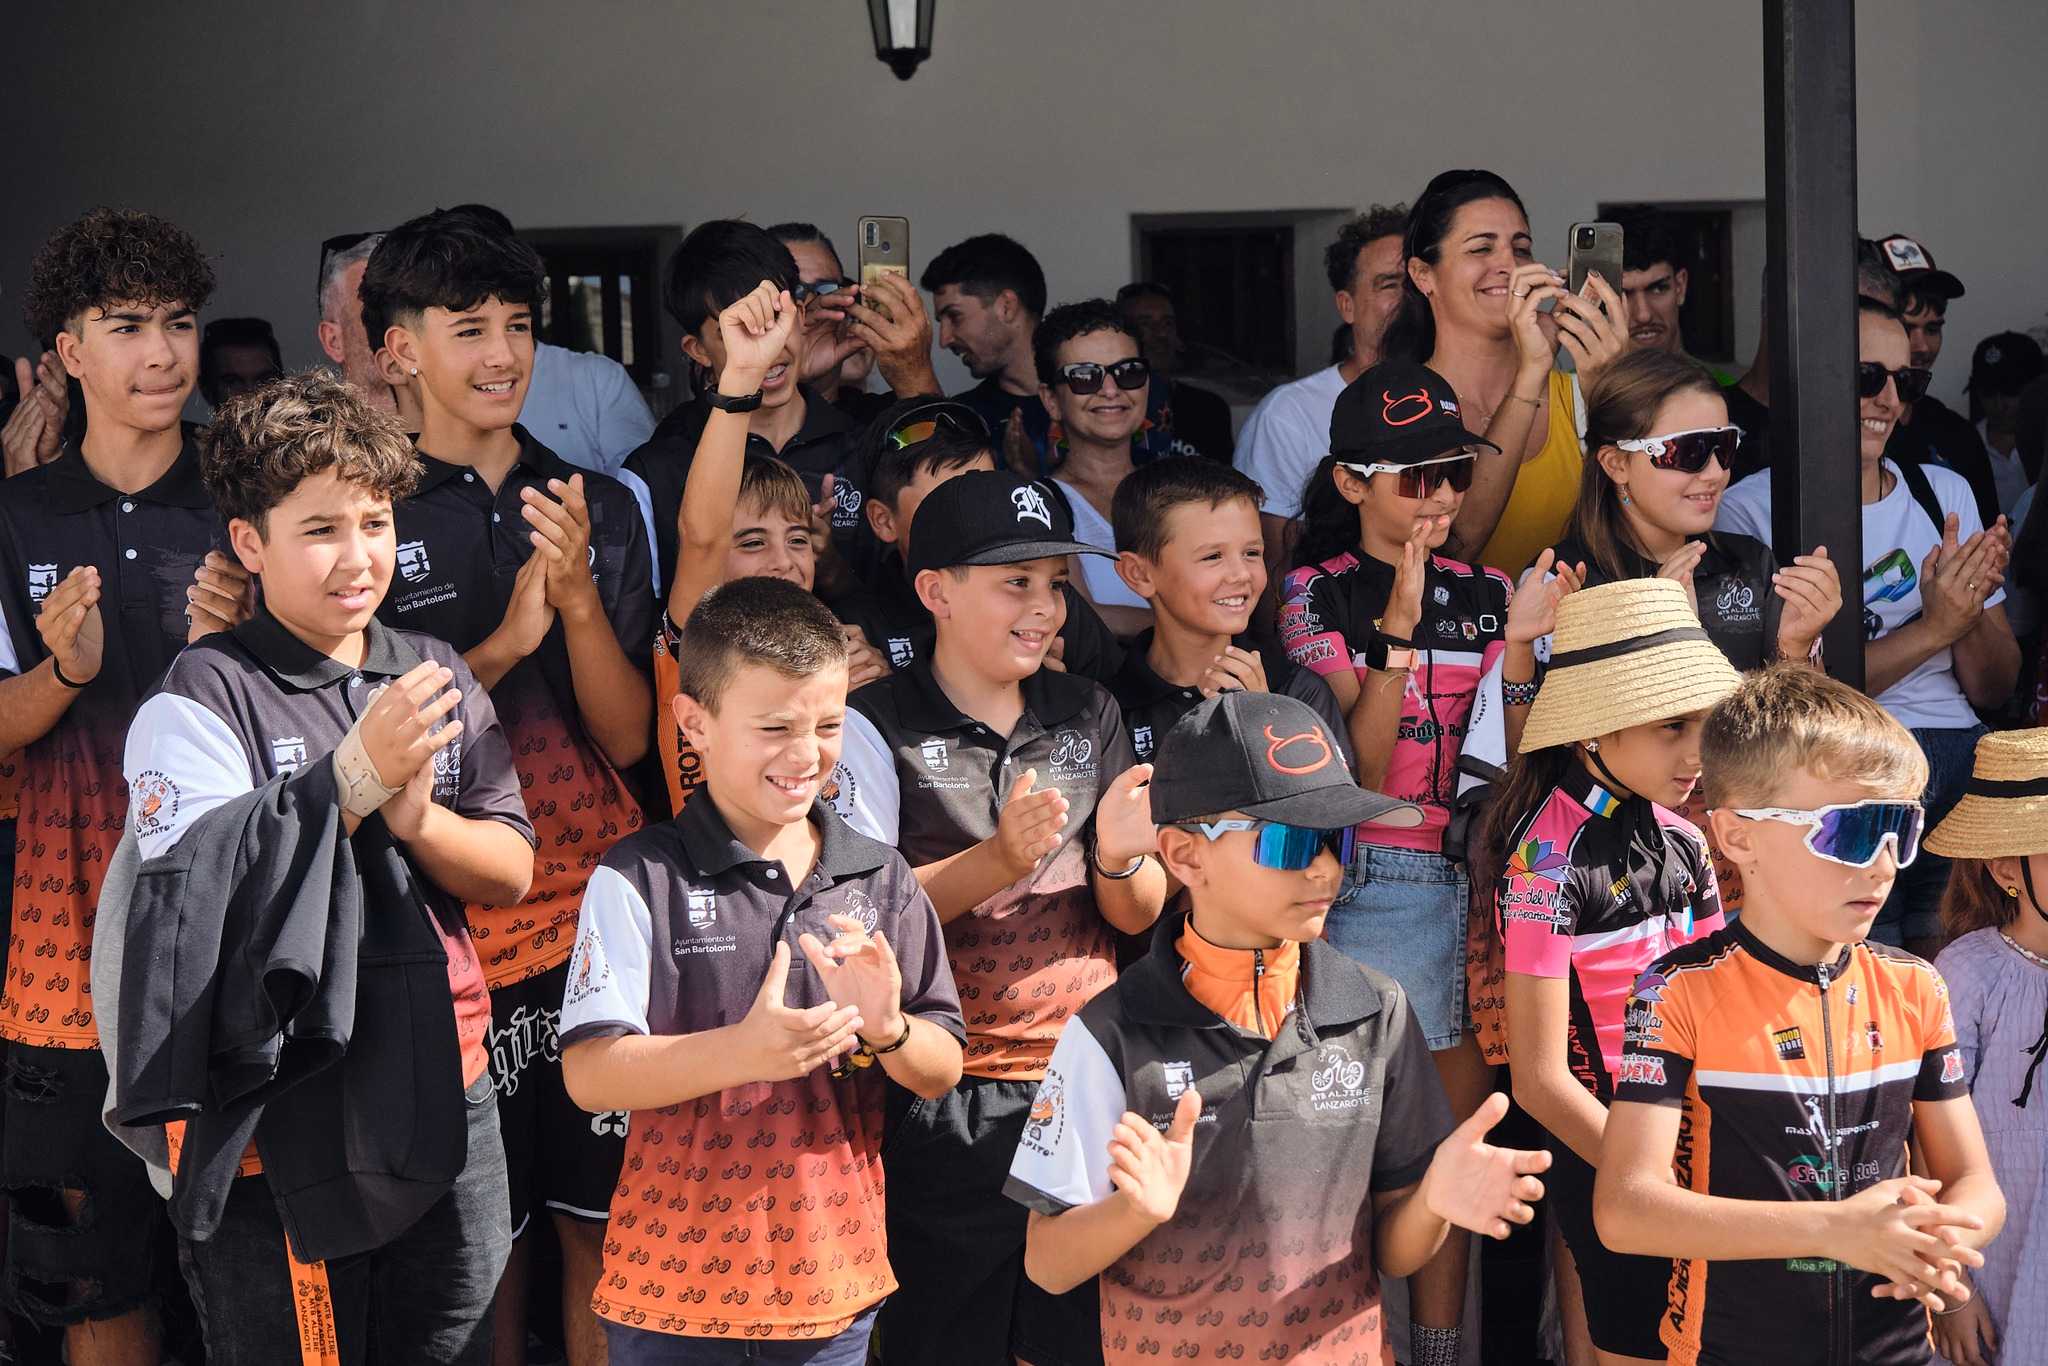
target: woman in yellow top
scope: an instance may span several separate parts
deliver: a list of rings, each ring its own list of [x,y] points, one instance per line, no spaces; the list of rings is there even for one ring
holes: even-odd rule
[[[1577,389],[1630,347],[1624,310],[1614,283],[1590,276],[1590,299],[1569,295],[1564,277],[1533,259],[1527,216],[1516,191],[1499,175],[1483,170],[1453,170],[1437,175],[1415,202],[1406,229],[1404,297],[1382,343],[1382,357],[1422,362],[1451,382],[1469,424],[1500,449],[1479,455],[1472,483],[1442,553],[1503,570],[1515,578],[1560,537],[1576,498],[1583,462]],[[1559,345],[1571,355],[1577,375],[1553,369]],[[1545,299],[1556,300],[1552,313],[1538,311]]]

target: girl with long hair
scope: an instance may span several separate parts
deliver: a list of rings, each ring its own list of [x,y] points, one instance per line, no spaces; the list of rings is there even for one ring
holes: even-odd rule
[[[2002,1235],[1983,1249],[1985,1263],[1972,1274],[1974,1295],[1967,1302],[1933,1318],[1934,1343],[1943,1360],[1956,1366],[1980,1366],[2033,1353],[2048,1334],[2048,1305],[2039,1292],[2048,1281],[2048,1180],[2048,1076],[2042,1076],[2048,1057],[2048,728],[1989,734],[1977,744],[1973,773],[1961,800],[1926,840],[1925,848],[1952,860],[1940,914],[1951,941],[1936,961],[1949,993],[1959,1054],[2008,1212]]]
[[[1631,345],[1618,282],[1589,277],[1584,298],[1568,293],[1564,276],[1535,260],[1527,215],[1517,193],[1501,176],[1485,170],[1452,170],[1436,175],[1413,205],[1404,237],[1404,295],[1382,343],[1382,357],[1426,364],[1450,382],[1473,429],[1483,433],[1494,450],[1478,457],[1470,490],[1452,526],[1447,553],[1518,576],[1562,531],[1581,467],[1578,385],[1590,383]],[[1573,373],[1554,369],[1560,346],[1574,361]]]

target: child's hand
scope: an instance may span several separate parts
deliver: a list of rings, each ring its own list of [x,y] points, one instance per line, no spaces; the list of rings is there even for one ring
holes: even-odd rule
[[[1553,550],[1545,549],[1524,575],[1510,602],[1505,625],[1505,640],[1514,644],[1529,644],[1554,631],[1558,607],[1564,598],[1584,585],[1585,569],[1583,562],[1575,566],[1557,559]],[[1545,574],[1555,575],[1546,581]]]
[[[1688,601],[1693,607],[1696,615],[1698,611],[1697,595],[1694,580],[1694,572],[1707,547],[1704,540],[1689,540],[1661,562],[1655,577],[1675,581],[1683,587]]]
[[[1883,1277],[1889,1284],[1873,1287],[1873,1296],[1896,1298],[1897,1289],[1938,1309],[1965,1300],[1969,1292],[1955,1266],[1982,1266],[1982,1254],[1942,1235],[1952,1229],[1978,1230],[1984,1226],[1981,1218],[1964,1210],[1933,1203],[1942,1183],[1929,1177],[1909,1176],[1883,1181],[1830,1207],[1835,1220],[1822,1252],[1834,1260]]]
[[[188,609],[188,644],[208,634],[231,629],[253,615],[255,594],[253,580],[239,562],[219,551],[209,551],[194,576],[194,584],[187,589]]]
[[[1994,1366],[1998,1359],[1998,1336],[1990,1314],[1981,1297],[1974,1297],[1959,1309],[1932,1318],[1933,1343],[1938,1353],[1953,1366]]]
[[[532,488],[521,489],[522,515],[534,530],[529,533],[536,553],[528,559],[545,558],[545,595],[548,605],[572,619],[582,620],[603,609],[591,573],[590,518],[580,473],[567,480],[549,479],[551,498]]]
[[[1507,1112],[1507,1096],[1496,1091],[1462,1124],[1437,1147],[1418,1193],[1431,1213],[1453,1225],[1500,1240],[1509,1237],[1511,1224],[1528,1224],[1535,1215],[1531,1203],[1543,1197],[1544,1187],[1537,1175],[1551,1167],[1551,1153],[1498,1147],[1485,1141],[1485,1135]]]
[[[1110,1159],[1109,1178],[1116,1189],[1139,1215],[1156,1226],[1172,1219],[1191,1169],[1193,1135],[1202,1107],[1200,1093],[1190,1086],[1179,1098],[1170,1127],[1163,1135],[1138,1114],[1127,1112],[1121,1117],[1109,1146]]]
[[[71,683],[81,686],[95,679],[103,663],[104,629],[100,606],[102,587],[98,569],[87,564],[73,568],[44,600],[36,620],[37,631],[63,677]]]
[[[862,1021],[858,1008],[829,1001],[801,1011],[785,1005],[791,956],[787,941],[778,941],[766,975],[749,1012],[733,1030],[733,1042],[746,1064],[746,1075],[757,1081],[771,1082],[795,1079],[855,1048]]]
[[[422,763],[397,793],[378,809],[387,829],[394,839],[405,842],[417,839],[425,822],[427,808],[433,804],[434,764]]]
[[[867,683],[889,676],[890,669],[886,660],[858,626],[842,624],[841,630],[848,647],[848,688],[849,694]]]
[[[1420,621],[1422,596],[1429,551],[1426,543],[1432,531],[1433,518],[1421,520],[1404,544],[1381,623],[1385,633],[1404,639],[1412,639]]]
[[[1231,645],[1214,660],[1197,684],[1204,697],[1213,697],[1224,691],[1268,692],[1269,688],[1258,651],[1244,649]]]
[[[870,1042],[880,1047],[896,1041],[906,1028],[901,1011],[902,980],[898,963],[881,931],[867,932],[857,918],[834,914],[827,919],[841,933],[829,944],[823,944],[811,933],[800,935],[799,945],[824,984],[830,1000],[854,1007],[863,1023],[861,1028]]]
[[[555,621],[556,608],[548,599],[547,581],[553,549],[551,544],[537,547],[517,573],[503,620],[497,634],[519,658],[525,658],[538,648]]]
[[[1068,672],[1064,659],[1066,640],[1064,636],[1055,634],[1041,662],[1041,667],[1048,668],[1064,673]]]
[[[1060,833],[1067,821],[1069,802],[1055,787],[1035,790],[1036,772],[1032,768],[1013,784],[1000,813],[995,837],[999,853],[1013,881],[1030,873],[1042,859],[1053,852],[1060,844]]]
[[[1157,852],[1157,830],[1151,815],[1149,783],[1154,768],[1150,763],[1140,763],[1121,773],[1098,800],[1095,815],[1096,859],[1100,866],[1119,873],[1140,856]]]
[[[800,316],[790,294],[764,279],[749,293],[719,313],[718,326],[725,353],[725,365],[718,378],[719,390],[733,397],[743,397],[759,391],[767,371],[782,360]]]
[[[361,719],[360,738],[381,782],[388,787],[405,787],[423,767],[431,771],[431,756],[462,733],[462,724],[458,719],[436,729],[434,724],[460,704],[461,692],[447,686],[454,676],[449,667],[430,661],[423,662],[381,690]]]
[[[1784,603],[1776,645],[1781,659],[1804,660],[1810,657],[1815,640],[1843,605],[1840,577],[1823,546],[1817,546],[1812,554],[1800,556],[1773,575],[1773,591]]]

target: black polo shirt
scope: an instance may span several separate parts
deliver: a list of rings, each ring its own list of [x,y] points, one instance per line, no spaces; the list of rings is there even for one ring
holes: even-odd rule
[[[896,549],[888,547],[864,590],[836,598],[829,605],[842,622],[859,627],[895,670],[930,656],[936,637],[936,624],[919,597]],[[1125,649],[1091,605],[1069,584],[1063,592],[1068,608],[1058,636],[1066,643],[1061,660],[1067,671],[1108,685],[1122,661]]]
[[[1037,771],[1036,788],[1056,787],[1070,802],[1063,843],[1031,873],[943,927],[968,1028],[967,1074],[1030,1081],[1040,1076],[1064,1021],[1115,978],[1114,932],[1097,908],[1087,863],[1096,802],[1114,779],[1137,762],[1113,697],[1100,684],[1045,668],[1023,681],[1024,712],[1007,738],[965,715],[942,690],[925,659],[861,689],[850,697],[841,759],[834,771],[830,799],[859,831],[899,849],[914,868],[947,858],[994,834],[1009,790],[1028,769]]]
[[[744,453],[781,459],[798,473],[815,501],[826,475],[834,476],[835,502],[832,520],[833,538],[859,578],[868,576],[879,554],[863,513],[862,477],[857,452],[859,429],[851,418],[806,387],[799,390],[806,409],[801,427],[779,451],[766,439],[749,431]],[[686,479],[712,408],[699,397],[672,410],[657,426],[652,437],[627,457],[620,476],[645,500],[663,592],[676,571],[679,551],[678,520]]]
[[[883,1070],[876,1065],[836,1080],[824,1066],[793,1080],[749,1084],[674,1106],[633,1113],[594,1305],[601,1317],[636,1327],[692,1336],[829,1337],[896,1288],[887,1255],[880,1159],[884,1104]],[[827,998],[796,940],[803,933],[831,939],[830,914],[852,915],[887,939],[902,971],[904,1011],[964,1038],[959,1005],[943,953],[936,913],[901,855],[853,831],[822,802],[812,812],[822,841],[815,866],[799,887],[789,885],[788,869],[740,843],[707,793],[669,820],[614,845],[591,880],[560,1019],[561,1043],[627,1035],[686,1036],[737,1024],[749,1013],[778,941],[791,949],[787,1004],[804,1009]]]
[[[398,548],[393,584],[377,614],[389,625],[435,636],[467,652],[501,625],[519,571],[533,551],[520,494],[529,486],[549,496],[546,481],[581,474],[590,518],[590,567],[605,612],[628,659],[649,670],[656,613],[651,555],[638,505],[625,486],[613,478],[570,465],[515,425],[521,453],[495,493],[475,470],[422,454],[423,476],[417,491],[394,508]],[[576,699],[564,628],[558,619],[535,652],[517,664],[489,691],[513,749],[514,761],[540,843],[531,892],[518,907],[470,906],[468,919],[491,986],[505,986],[565,963],[573,947],[575,918],[582,887],[608,845],[643,822],[639,806],[585,728]]]
[[[1750,536],[1714,530],[1701,538],[1707,546],[1693,572],[1693,582],[1701,624],[1734,667],[1748,672],[1775,660],[1784,602],[1773,589],[1772,577],[1780,568],[1770,547]],[[1569,538],[1556,547],[1558,562],[1587,565],[1586,587],[1613,581],[1580,542]],[[1618,547],[1627,577],[1656,578],[1660,564],[1625,545]]]
[[[0,482],[0,672],[24,673],[49,657],[35,626],[43,600],[77,565],[97,566],[102,581],[103,668],[47,734],[25,747],[15,761],[20,771],[19,839],[12,904],[12,946],[0,1002],[0,1038],[25,1044],[84,1049],[98,1046],[89,982],[92,928],[101,880],[121,835],[130,799],[122,773],[122,741],[137,707],[186,644],[186,594],[208,550],[226,547],[224,528],[200,479],[192,428],[183,447],[171,467],[147,489],[127,495],[99,481],[73,443],[52,462]]]
[[[1168,683],[1149,665],[1148,654],[1155,632],[1148,628],[1128,648],[1121,667],[1109,683],[1139,761],[1149,761],[1156,747],[1173,725],[1204,699],[1200,689]],[[1347,768],[1351,763],[1346,719],[1327,684],[1314,671],[1294,663],[1281,647],[1261,647],[1247,635],[1232,641],[1240,649],[1257,650],[1270,692],[1304,701],[1316,711],[1329,735],[1336,738]]]
[[[503,821],[532,843],[536,837],[521,795],[508,739],[488,695],[453,648],[444,641],[371,621],[360,666],[350,668],[299,640],[266,611],[230,632],[212,634],[180,655],[158,690],[141,705],[127,734],[124,770],[135,797],[129,817],[145,860],[169,850],[198,817],[286,773],[327,760],[382,687],[429,659],[452,670],[461,701],[445,721],[460,721],[463,732],[433,757],[432,800],[468,819]],[[466,931],[459,902],[422,875],[412,880],[445,948],[466,1086],[483,1074],[490,1010],[483,972]]]
[[[1191,1169],[1175,1215],[1102,1272],[1100,1280],[1104,1359],[1109,1363],[1233,1359],[1287,1359],[1378,1362],[1385,1351],[1373,1250],[1373,1195],[1418,1183],[1452,1123],[1437,1074],[1406,995],[1393,979],[1353,962],[1321,940],[1303,944],[1297,1004],[1271,1040],[1229,1024],[1187,992],[1177,948],[1183,916],[1163,917],[1147,956],[1086,1006],[1060,1039],[1023,1132],[1005,1189],[1010,1198],[1052,1216],[1109,1198],[1109,1142],[1126,1110],[1164,1129],[1190,1086],[1203,1098]]]

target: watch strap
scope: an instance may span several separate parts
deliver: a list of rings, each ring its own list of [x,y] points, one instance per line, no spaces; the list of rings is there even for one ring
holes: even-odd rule
[[[713,386],[703,394],[705,402],[717,409],[731,413],[747,413],[759,409],[763,402],[763,393],[760,389],[744,396],[729,396],[721,393]]]

